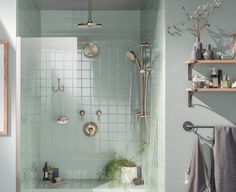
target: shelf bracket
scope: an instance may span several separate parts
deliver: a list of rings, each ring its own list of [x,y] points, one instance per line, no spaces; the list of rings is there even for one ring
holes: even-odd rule
[[[191,80],[192,78],[192,72],[194,65],[195,64],[188,64],[188,80]]]
[[[193,107],[192,100],[193,95],[195,91],[188,91],[188,107]]]

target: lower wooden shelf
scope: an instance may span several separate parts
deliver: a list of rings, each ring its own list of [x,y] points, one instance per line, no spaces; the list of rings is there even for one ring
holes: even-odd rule
[[[191,107],[193,106],[192,101],[193,94],[197,92],[236,92],[236,88],[198,88],[190,87],[192,88],[187,88],[186,91],[188,91],[188,106]]]
[[[186,91],[197,92],[236,92],[236,88],[196,88],[192,87],[194,88],[187,88]]]

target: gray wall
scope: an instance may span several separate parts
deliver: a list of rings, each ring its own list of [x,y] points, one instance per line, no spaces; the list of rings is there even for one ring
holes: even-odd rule
[[[0,0],[0,40],[9,40],[9,118],[9,132],[8,136],[4,137],[0,137],[0,184],[2,192],[15,192],[15,177],[16,179],[15,170],[16,170],[15,166],[16,162],[15,158],[16,158],[15,154],[16,126],[16,106],[15,93],[16,85],[15,87],[16,82],[15,75],[16,74],[15,69],[16,64],[15,63],[16,33],[16,0]]]
[[[194,102],[196,104],[201,104],[205,106],[195,106],[195,108],[187,108],[187,94],[185,91],[186,86],[189,84],[187,80],[187,66],[183,63],[189,58],[195,38],[187,32],[180,36],[174,37],[166,34],[165,48],[166,69],[165,73],[166,81],[166,139],[166,162],[166,177],[166,192],[181,191],[185,191],[184,178],[185,172],[190,160],[193,140],[193,134],[183,131],[182,126],[184,121],[189,120],[197,124],[204,125],[230,124],[230,122],[236,122],[235,117],[235,110],[236,106],[235,99],[235,93],[200,93],[195,95]],[[232,33],[236,31],[236,27],[233,19],[236,15],[235,10],[236,0],[226,0],[223,7],[215,12],[214,16],[210,19],[211,27],[209,28],[213,33],[209,34],[205,29],[201,39],[205,47],[207,43],[211,43],[214,47],[221,42],[222,37],[224,33]],[[165,0],[165,27],[175,24],[183,15],[180,6],[183,2],[187,9],[194,7],[200,3],[200,1],[188,0],[179,1]],[[236,76],[234,72],[236,71],[236,66],[222,66],[223,71],[231,75],[231,80],[236,80]],[[210,65],[206,67],[200,66],[195,70],[203,74],[210,75],[209,70]],[[212,108],[210,109],[204,107],[206,107]]]

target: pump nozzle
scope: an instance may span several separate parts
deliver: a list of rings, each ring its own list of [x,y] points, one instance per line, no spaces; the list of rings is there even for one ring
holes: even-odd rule
[[[212,75],[217,75],[216,70],[215,68],[210,68],[211,71],[212,69]]]

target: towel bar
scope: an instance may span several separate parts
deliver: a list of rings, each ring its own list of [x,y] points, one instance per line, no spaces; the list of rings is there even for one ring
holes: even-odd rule
[[[192,131],[194,130],[192,129],[203,128],[215,128],[215,126],[201,126],[195,125],[191,122],[190,121],[186,121],[185,123],[184,121],[183,128],[184,130],[189,132]]]

